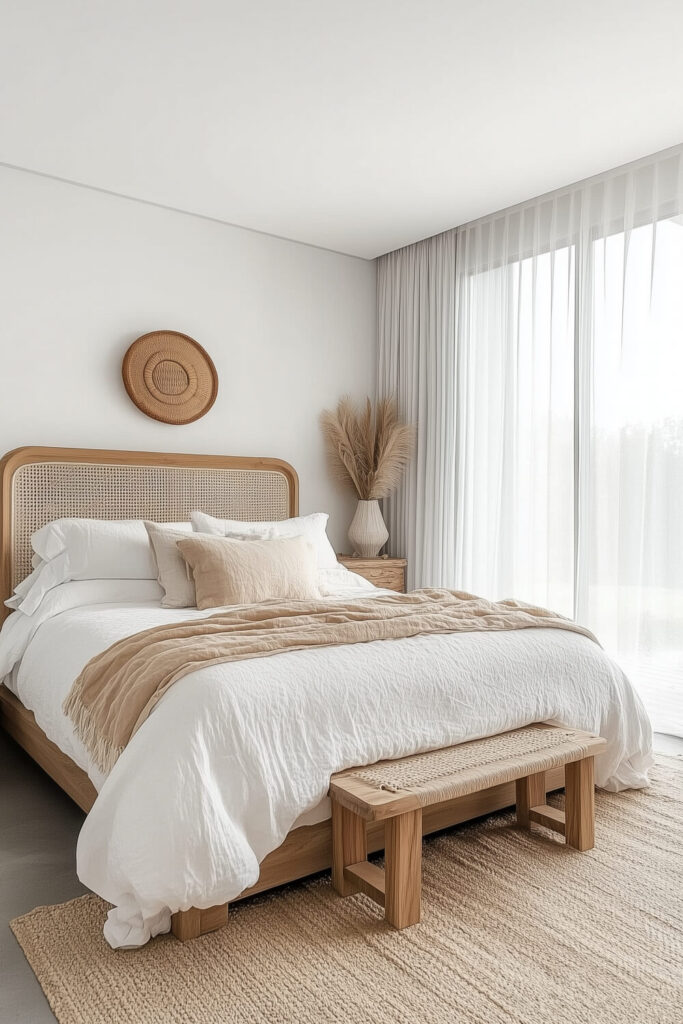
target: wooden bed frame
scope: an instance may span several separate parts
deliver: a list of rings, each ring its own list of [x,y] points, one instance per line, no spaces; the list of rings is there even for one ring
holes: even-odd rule
[[[26,526],[22,518],[22,502],[30,501],[31,532],[52,519],[70,515],[114,519],[119,518],[180,519],[177,496],[173,491],[173,508],[159,516],[158,493],[137,495],[141,516],[131,516],[129,498],[119,514],[113,514],[110,506],[104,513],[96,511],[97,494],[90,496],[91,507],[83,507],[82,489],[74,503],[68,471],[61,482],[62,493],[53,487],[41,503],[39,495],[26,495],[26,481],[16,488],[17,474],[25,467],[86,467],[106,475],[106,467],[152,467],[156,470],[202,471],[209,469],[241,474],[280,474],[287,494],[286,508],[279,518],[298,515],[298,477],[292,466],[280,460],[59,448],[20,448],[8,454],[0,463],[0,588],[3,603],[26,570],[26,564],[17,567],[18,553],[25,564],[27,555],[19,536]],[[87,814],[98,794],[87,775],[50,740],[35,722],[34,715],[4,686],[0,686],[0,725]],[[321,822],[292,830],[280,847],[262,861],[259,882],[239,895],[239,900],[332,867],[332,835],[331,818]],[[424,835],[511,806],[515,804],[515,783],[511,782],[425,809],[422,826]],[[172,915],[172,932],[184,941],[219,927],[227,922],[228,904],[204,909],[191,908]],[[240,519],[248,516],[226,513],[220,472],[216,476],[216,499],[209,508],[203,498],[204,510]],[[384,848],[384,823],[380,821],[368,826],[368,853]],[[547,772],[547,791],[564,786],[563,767]],[[264,504],[264,513],[250,518],[270,518],[269,509]],[[158,512],[150,515],[145,499]],[[2,605],[0,621],[10,612]]]

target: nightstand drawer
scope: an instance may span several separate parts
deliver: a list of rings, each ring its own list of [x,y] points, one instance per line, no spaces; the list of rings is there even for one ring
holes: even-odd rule
[[[406,591],[406,559],[396,558],[367,558],[338,555],[338,561],[348,569],[363,577],[378,587],[402,592]]]

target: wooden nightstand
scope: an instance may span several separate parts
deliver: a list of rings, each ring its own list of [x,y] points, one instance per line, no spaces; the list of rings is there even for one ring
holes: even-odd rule
[[[406,572],[407,560],[402,558],[383,558],[379,557],[371,558],[338,555],[338,561],[347,568],[365,578],[379,587],[405,593],[406,589]]]

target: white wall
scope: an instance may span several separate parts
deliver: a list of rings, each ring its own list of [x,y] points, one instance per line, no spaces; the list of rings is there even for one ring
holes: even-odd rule
[[[318,418],[321,409],[333,405],[340,395],[374,393],[375,341],[375,265],[371,263],[19,171],[0,167],[0,450],[39,444],[281,457],[292,463],[300,475],[302,512],[325,510],[331,512],[330,535],[337,550],[347,550],[346,532],[354,500],[327,472]],[[209,414],[188,426],[171,426],[147,418],[131,403],[121,381],[121,360],[129,344],[142,333],[163,328],[188,333],[208,350],[219,372],[219,396]]]

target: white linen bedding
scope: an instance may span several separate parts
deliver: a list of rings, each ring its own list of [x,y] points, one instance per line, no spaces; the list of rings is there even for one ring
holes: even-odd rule
[[[583,636],[556,630],[530,629],[502,633],[452,634],[294,652],[206,668],[184,678],[171,688],[128,746],[105,781],[94,769],[61,710],[61,701],[87,660],[119,639],[154,625],[211,614],[193,609],[162,609],[157,598],[97,605],[85,582],[65,584],[35,616],[11,617],[0,635],[0,677],[20,658],[10,684],[48,735],[87,771],[100,792],[80,834],[76,861],[81,881],[114,905],[104,931],[111,946],[137,946],[170,926],[170,912],[226,902],[257,881],[260,862],[306,814],[317,810],[326,796],[330,775],[341,769],[497,733],[540,720],[599,733],[609,740],[605,753],[596,760],[596,784],[612,790],[646,785],[651,758],[651,730],[644,709],[626,677],[599,647]],[[353,592],[353,581],[341,577],[335,592],[347,599]],[[355,592],[367,596],[367,584]]]

